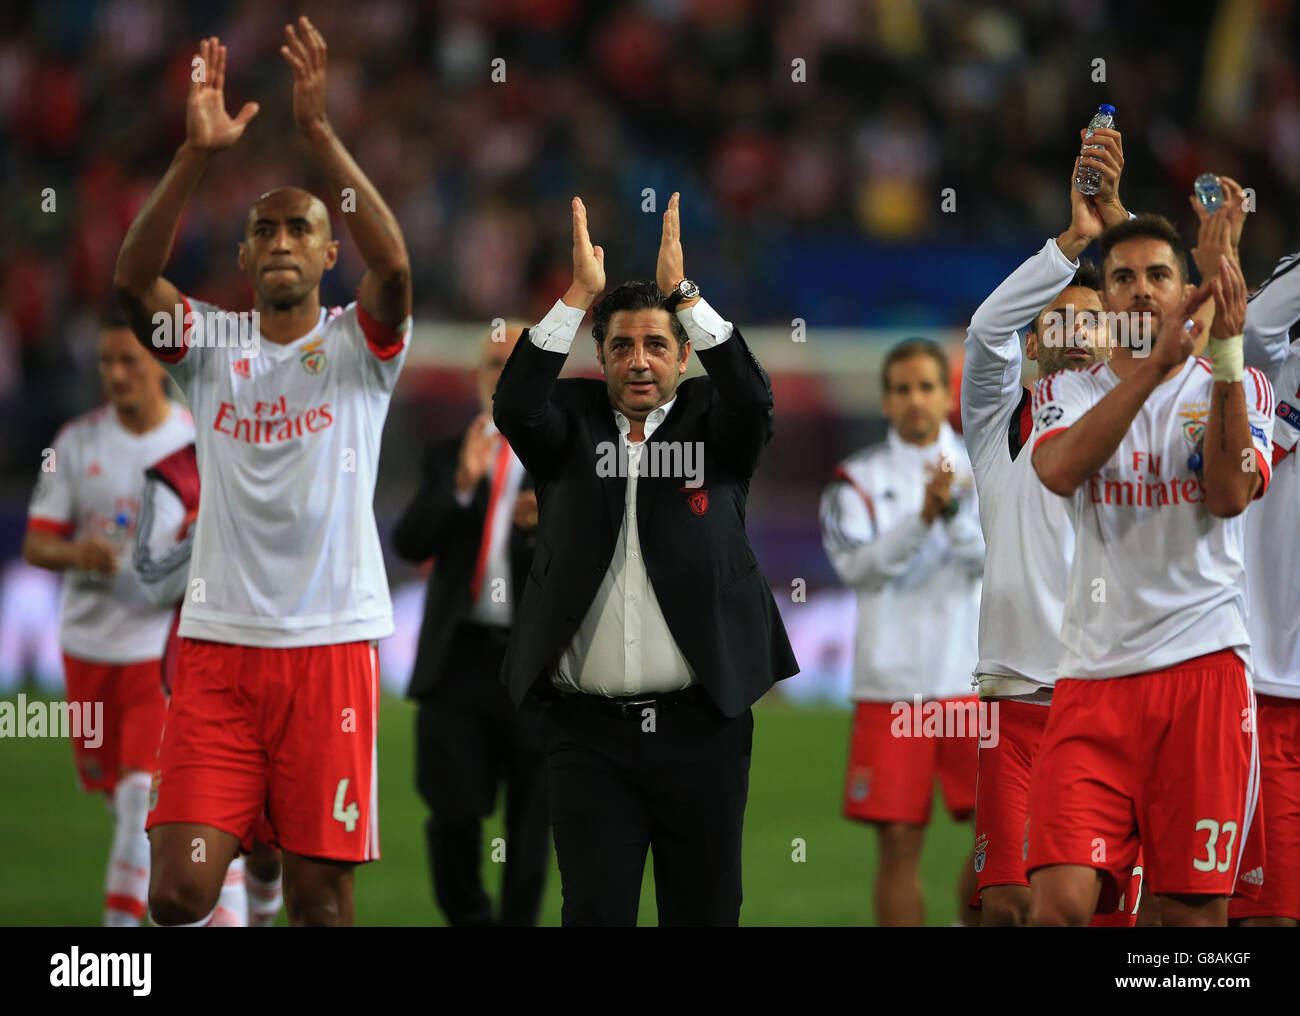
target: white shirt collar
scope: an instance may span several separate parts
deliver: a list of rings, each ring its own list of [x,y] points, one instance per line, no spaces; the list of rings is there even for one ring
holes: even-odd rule
[[[888,431],[888,442],[893,451],[920,457],[930,456],[934,451],[952,447],[955,441],[956,434],[945,418],[941,425],[937,439],[930,445],[920,446],[904,441],[895,428],[891,425]]]
[[[656,429],[662,424],[676,400],[675,397],[649,413],[644,423],[644,436],[647,441]],[[615,421],[620,434],[626,438],[630,431],[631,421],[618,410],[614,410]]]

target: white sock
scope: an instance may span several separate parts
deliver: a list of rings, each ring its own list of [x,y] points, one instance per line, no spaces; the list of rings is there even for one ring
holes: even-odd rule
[[[247,896],[250,927],[273,927],[282,903],[282,879],[279,874],[272,881],[263,881],[257,878],[250,869],[246,868],[244,875],[244,880]]]
[[[150,849],[145,827],[152,776],[143,772],[132,772],[122,777],[116,786],[113,798],[114,830],[105,885],[104,925],[110,927],[137,927],[147,908],[149,879]]]
[[[243,856],[237,856],[228,866],[216,907],[210,917],[209,927],[248,927],[248,902],[245,890],[245,862]]]

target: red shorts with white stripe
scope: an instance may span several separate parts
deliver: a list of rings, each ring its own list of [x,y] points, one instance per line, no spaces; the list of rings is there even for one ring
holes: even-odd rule
[[[844,797],[844,816],[866,822],[925,825],[929,822],[934,782],[937,777],[950,814],[958,821],[968,820],[974,812],[979,726],[975,696],[926,701],[922,716],[942,710],[942,716],[961,717],[960,731],[954,723],[936,723],[927,728],[919,716],[913,724],[910,712],[899,717],[899,703],[858,701],[854,715]]]
[[[1300,699],[1257,694],[1257,724],[1261,769],[1261,790],[1265,851],[1263,861],[1257,867],[1247,850],[1238,884],[1239,891],[1255,887],[1258,899],[1234,899],[1230,905],[1230,918],[1263,917],[1288,917],[1300,920]]]
[[[180,638],[175,681],[165,725],[146,827],[177,822],[206,824],[238,836],[245,850],[250,849],[254,831],[267,838],[258,820],[265,811],[276,846],[300,855],[355,862],[379,858],[376,746],[378,695],[378,655],[372,643],[361,642],[282,649],[244,646]]]
[[[167,704],[159,684],[160,663],[157,659],[127,664],[103,663],[79,659],[64,653],[66,701],[79,709],[82,717],[102,707],[102,719],[98,731],[82,730],[82,736],[72,738],[73,753],[80,782],[83,790],[113,793],[121,773],[134,770],[150,772],[155,768]]]
[[[996,742],[979,745],[974,864],[978,887],[970,905],[978,908],[980,890],[1006,884],[1027,887],[1025,837],[1032,766],[1047,725],[1049,707],[1011,700],[989,700],[984,704],[990,713],[991,728],[997,732]],[[1113,901],[1117,910],[1097,913],[1090,923],[1095,927],[1134,925],[1141,892],[1143,871],[1140,853],[1121,898]]]
[[[1254,818],[1258,793],[1258,759],[1251,715],[1252,697],[1242,660],[1229,649],[1138,675],[1098,680],[1064,679],[1057,681],[1046,731],[1034,762],[1030,788],[1027,871],[1060,863],[1093,867],[1103,874],[1102,901],[1117,897],[1136,862],[1140,841],[1146,882],[1151,893],[1231,896],[1241,860],[1241,844]],[[1099,910],[1114,909],[1099,902]]]

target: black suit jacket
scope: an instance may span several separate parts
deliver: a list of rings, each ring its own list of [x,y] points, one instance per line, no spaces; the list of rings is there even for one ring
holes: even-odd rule
[[[490,492],[489,476],[480,480],[470,504],[464,508],[455,500],[454,485],[462,437],[429,443],[421,459],[419,490],[394,529],[393,546],[400,558],[418,564],[436,557],[428,583],[424,614],[408,696],[416,699],[428,693],[438,682],[454,631],[471,611],[470,587],[480,545]],[[516,611],[532,559],[537,532],[512,525],[508,548],[511,570],[510,600]],[[531,488],[531,479],[525,474],[520,490]]]
[[[704,454],[703,485],[691,490],[683,478],[640,476],[637,487],[638,528],[646,570],[672,635],[718,709],[730,718],[741,714],[775,682],[799,669],[768,585],[750,547],[744,527],[749,482],[773,427],[773,398],[769,379],[736,329],[726,342],[697,354],[709,377],[682,380],[670,412],[648,442],[642,463],[654,444],[701,441]],[[517,706],[572,640],[610,566],[624,514],[626,478],[598,476],[600,444],[617,449],[621,440],[603,379],[557,379],[567,355],[536,348],[525,331],[504,368],[494,398],[494,419],[535,480],[540,510],[537,551],[516,616],[502,675]]]

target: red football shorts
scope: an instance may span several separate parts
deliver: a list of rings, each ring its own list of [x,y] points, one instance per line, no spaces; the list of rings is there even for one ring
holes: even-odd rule
[[[1264,861],[1257,869],[1249,853],[1244,857],[1238,883],[1239,893],[1254,887],[1258,893],[1257,900],[1234,898],[1230,904],[1230,918],[1285,917],[1300,919],[1300,700],[1259,694],[1257,698],[1257,725],[1261,770],[1261,790],[1265,851]]]
[[[1084,865],[1103,872],[1101,911],[1111,909],[1136,861],[1140,842],[1147,890],[1155,894],[1231,895],[1240,862],[1242,841],[1253,819],[1258,791],[1258,763],[1251,713],[1252,697],[1241,658],[1225,649],[1159,671],[1102,680],[1065,679],[1058,681],[1039,753],[1034,762],[1030,789],[1027,871],[1058,864]]]
[[[1030,886],[1026,871],[1026,829],[1031,769],[1047,724],[1049,707],[1011,700],[992,700],[985,702],[998,737],[980,745],[978,756],[979,777],[977,781],[974,866],[979,887],[970,905],[979,906],[979,891],[998,885]],[[1118,909],[1096,914],[1090,922],[1093,927],[1133,926],[1141,894],[1142,872],[1140,853],[1121,900],[1106,900]]]
[[[121,772],[136,770],[152,772],[156,764],[167,705],[159,684],[160,661],[150,660],[127,664],[112,664],[82,660],[63,653],[67,703],[76,703],[84,719],[87,703],[95,712],[102,702],[102,720],[97,738],[88,738],[84,728],[81,737],[72,738],[74,758],[82,788],[88,791],[100,790],[112,795]],[[88,747],[87,740],[99,742]]]
[[[969,819],[974,812],[979,735],[978,702],[974,696],[926,701],[917,716],[915,702],[858,702],[853,719],[844,798],[844,815],[851,819],[876,823],[896,822],[925,826],[929,821],[934,782],[937,776],[949,813],[958,821]]]
[[[259,820],[264,810],[275,838],[269,844],[300,855],[356,862],[379,858],[376,747],[378,697],[378,653],[369,641],[284,649],[243,646],[180,638],[175,681],[161,744],[147,829],[162,823],[184,822],[209,825],[238,836],[244,849],[250,849],[254,830],[267,839]]]

